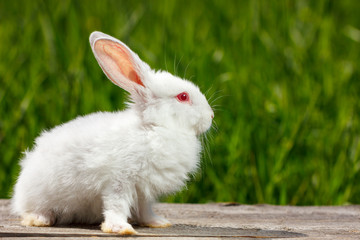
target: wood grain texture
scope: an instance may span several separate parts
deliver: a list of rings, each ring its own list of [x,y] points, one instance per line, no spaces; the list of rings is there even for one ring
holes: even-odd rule
[[[155,211],[169,219],[174,225],[168,228],[153,228],[135,227],[139,235],[126,237],[126,239],[231,239],[235,238],[246,239],[349,239],[360,239],[360,206],[355,205],[349,206],[315,206],[303,207],[289,206],[255,205],[221,204],[170,204],[160,203],[155,206]],[[99,225],[76,225],[45,227],[21,227],[19,218],[10,214],[9,207],[9,200],[0,200],[0,239],[37,239],[41,238],[58,239],[68,238],[73,239],[119,239],[118,235],[102,233]]]

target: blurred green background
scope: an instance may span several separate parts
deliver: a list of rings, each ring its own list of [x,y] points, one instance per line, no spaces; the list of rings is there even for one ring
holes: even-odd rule
[[[360,203],[360,16],[360,1],[347,0],[339,1],[308,0],[290,1],[281,0],[189,1],[92,1],[88,0],[70,1],[14,1],[0,0],[0,198],[11,197],[11,190],[19,170],[18,163],[23,151],[32,146],[35,138],[44,129],[48,129],[81,115],[96,111],[112,111],[124,108],[125,93],[108,81],[93,57],[88,41],[89,34],[95,30],[102,31],[122,40],[154,69],[165,69],[174,74],[190,79],[215,100],[217,131],[212,130],[202,161],[202,167],[185,189],[176,195],[165,197],[162,201],[186,202],[236,201],[242,203],[261,203],[307,205]]]

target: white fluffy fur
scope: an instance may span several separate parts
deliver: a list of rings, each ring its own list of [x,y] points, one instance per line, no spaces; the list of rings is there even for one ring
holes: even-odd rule
[[[140,224],[153,227],[164,227],[170,225],[167,220],[153,214],[151,204],[160,195],[176,191],[183,187],[190,173],[194,172],[198,167],[201,145],[197,137],[211,126],[213,112],[203,95],[194,84],[165,72],[155,72],[124,44],[108,35],[95,31],[90,37],[90,42],[96,58],[108,77],[116,84],[130,92],[132,101],[127,110],[113,113],[96,113],[74,119],[49,131],[44,131],[36,140],[36,144],[33,150],[26,153],[21,162],[22,170],[15,187],[12,202],[14,212],[22,216],[24,225],[41,226],[49,226],[55,223],[64,224],[73,222],[94,223],[103,221],[102,228],[103,232],[116,232],[122,234],[134,234],[134,230],[126,220],[130,217]],[[98,40],[109,40],[100,42],[106,44],[110,41],[125,52],[125,64],[136,72],[143,85],[131,81],[124,72],[108,55],[95,45]],[[175,97],[182,92],[188,92],[191,102],[180,102]]]

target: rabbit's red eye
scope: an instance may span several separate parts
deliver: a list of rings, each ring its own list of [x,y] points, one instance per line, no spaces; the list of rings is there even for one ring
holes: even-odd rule
[[[177,99],[181,102],[189,102],[190,100],[189,94],[187,92],[183,92],[177,95]]]

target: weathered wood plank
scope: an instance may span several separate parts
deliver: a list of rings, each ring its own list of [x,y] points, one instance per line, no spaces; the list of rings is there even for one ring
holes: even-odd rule
[[[136,227],[140,235],[127,237],[127,239],[141,238],[146,239],[216,239],[233,238],[250,239],[254,238],[289,239],[360,239],[360,206],[320,207],[313,206],[306,207],[260,205],[209,204],[208,204],[159,204],[154,208],[157,213],[168,218],[174,224],[171,228],[156,229]],[[98,225],[82,225],[58,226],[45,228],[27,227],[20,226],[18,217],[9,214],[9,200],[0,200],[0,238],[9,239],[37,239],[42,238],[61,239],[65,238],[78,239],[114,239],[120,236],[102,233]]]

